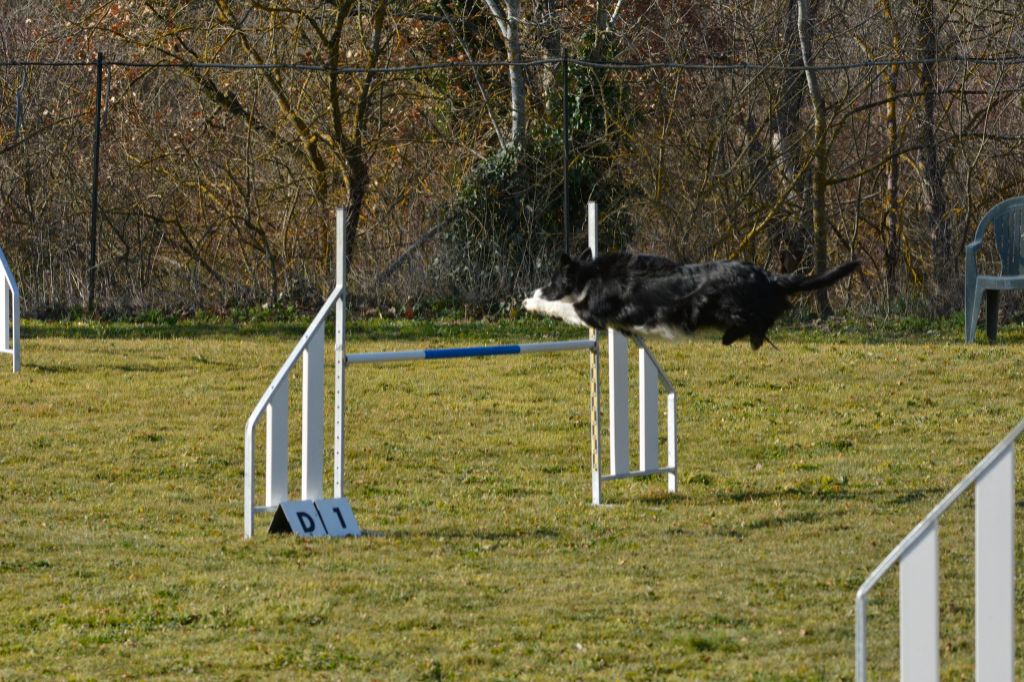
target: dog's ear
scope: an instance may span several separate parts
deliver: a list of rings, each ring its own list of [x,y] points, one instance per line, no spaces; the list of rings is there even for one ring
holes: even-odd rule
[[[566,253],[562,253],[560,257],[560,265],[563,270],[574,264],[574,259]]]
[[[589,247],[582,251],[576,260],[582,263],[591,262],[593,259],[593,255]]]

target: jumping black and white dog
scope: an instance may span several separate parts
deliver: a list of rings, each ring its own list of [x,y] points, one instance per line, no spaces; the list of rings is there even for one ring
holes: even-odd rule
[[[659,256],[613,253],[593,258],[588,250],[575,259],[564,254],[550,284],[535,291],[523,304],[526,310],[562,319],[568,323],[600,329],[613,328],[628,334],[653,335],[675,340],[704,328],[714,328],[723,331],[722,343],[727,345],[748,336],[755,351],[763,344],[772,325],[791,305],[788,296],[830,286],[859,268],[861,262],[854,260],[815,276],[771,273],[749,263],[734,261],[720,261],[697,264],[680,264]]]

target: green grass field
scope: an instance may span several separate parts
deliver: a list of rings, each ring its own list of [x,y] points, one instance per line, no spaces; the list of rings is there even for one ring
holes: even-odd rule
[[[663,478],[607,484],[608,506],[590,506],[586,353],[350,367],[346,491],[368,538],[310,541],[264,533],[270,516],[258,517],[256,538],[242,540],[242,436],[246,417],[301,332],[301,326],[26,324],[22,374],[12,375],[0,364],[0,679],[685,680],[833,680],[853,677],[853,599],[858,584],[901,538],[1024,414],[1024,329],[1006,325],[997,346],[964,346],[955,320],[938,325],[850,325],[843,331],[786,328],[772,337],[779,348],[722,347],[710,339],[651,346],[679,390],[680,492],[667,495]],[[957,505],[942,527],[942,664],[949,679],[972,679],[971,499]],[[575,331],[543,322],[466,323],[369,321],[354,325],[349,351],[571,338]],[[872,679],[895,678],[896,575],[880,584],[871,609]]]

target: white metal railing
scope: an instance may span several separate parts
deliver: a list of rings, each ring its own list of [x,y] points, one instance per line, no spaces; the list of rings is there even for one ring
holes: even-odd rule
[[[5,255],[0,248],[0,353],[12,354],[13,373],[19,372],[21,363],[20,354],[20,291]]]
[[[638,337],[633,340],[639,348],[639,417],[639,439],[640,443],[639,460],[639,468],[642,473],[668,473],[668,491],[676,492],[676,389],[654,356]],[[658,413],[657,404],[659,383],[666,392],[666,403],[667,461],[665,467],[658,467]]]
[[[303,362],[302,421],[302,474],[301,499],[319,499],[323,497],[324,453],[325,322],[328,315],[344,296],[344,288],[339,285],[332,292],[276,375],[248,418],[245,429],[245,537],[252,536],[254,514],[272,510],[279,504],[288,499],[288,419],[289,375],[301,357]],[[266,416],[266,485],[264,506],[254,506],[255,456],[255,432],[258,421]]]
[[[595,458],[592,472],[594,482],[592,494],[594,504],[601,504],[601,482],[619,479],[666,474],[669,492],[676,492],[677,484],[676,389],[654,356],[639,337],[632,337],[638,349],[638,391],[639,395],[638,418],[638,465],[636,469],[631,468],[627,408],[628,380],[625,337],[617,332],[609,333],[609,474],[602,471],[599,458]],[[665,466],[661,466],[659,460],[659,385],[666,391],[666,420],[667,450]]]
[[[244,533],[246,538],[253,536],[254,514],[274,510],[278,504],[288,500],[288,420],[289,376],[301,357],[303,362],[302,417],[301,500],[323,499],[324,462],[325,324],[332,310],[336,311],[335,355],[344,358],[345,265],[344,260],[345,214],[340,209],[337,213],[337,284],[324,303],[250,414],[245,427],[244,492]],[[334,497],[342,497],[343,448],[341,443],[344,397],[343,376],[339,377],[341,362],[336,362],[335,393]],[[260,506],[255,505],[255,432],[258,421],[265,416],[266,443],[265,504]]]
[[[887,555],[856,592],[856,682],[867,682],[867,594],[889,569],[899,563],[900,655],[901,681],[930,682],[939,680],[938,532],[939,519],[956,500],[973,487],[975,494],[975,679],[987,682],[1009,682],[1014,679],[1015,621],[1014,526],[1015,442],[1024,431],[1023,420]]]
[[[642,340],[636,336],[632,337],[638,349],[638,382],[639,402],[638,438],[639,444],[638,467],[633,470],[630,463],[628,400],[628,340],[621,332],[608,330],[608,376],[609,473],[603,473],[598,446],[592,446],[592,503],[601,504],[601,483],[610,480],[663,474],[667,475],[668,491],[675,492],[677,487],[676,430],[676,390],[668,377]],[[660,466],[659,455],[658,388],[660,383],[667,393],[667,453],[665,466]],[[588,202],[589,243],[593,257],[597,258],[597,210],[595,202]],[[599,373],[595,358],[592,369],[592,383],[599,382]],[[592,420],[599,424],[599,406],[594,405]]]

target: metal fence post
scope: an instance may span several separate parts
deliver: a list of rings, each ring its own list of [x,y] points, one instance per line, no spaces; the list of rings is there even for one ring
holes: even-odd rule
[[[569,124],[568,101],[568,68],[567,49],[563,47],[561,65],[563,90],[562,95],[563,112],[562,131],[563,154],[562,163],[563,187],[563,218],[564,250],[566,254],[570,253],[569,222],[569,196],[568,175],[569,153],[569,141],[568,128]]]
[[[96,81],[93,150],[91,202],[91,212],[89,234],[88,292],[87,309],[90,314],[94,309],[97,260],[97,247],[98,233],[97,229],[99,166],[103,81],[104,56],[102,52],[98,52],[96,60]]]

